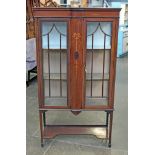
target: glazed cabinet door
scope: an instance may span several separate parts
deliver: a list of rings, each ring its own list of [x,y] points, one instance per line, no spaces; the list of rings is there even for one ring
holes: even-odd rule
[[[67,89],[68,91],[67,84],[68,71],[67,67],[69,51],[68,48],[68,40],[69,36],[68,31],[69,24],[68,20],[63,19],[59,19],[59,20],[49,18],[49,19],[40,20],[40,33],[41,39],[40,41],[41,51],[38,51],[40,55],[40,59],[42,66],[40,66],[40,70],[39,71],[41,74],[42,81],[40,84],[42,88],[42,92],[41,92],[43,100],[43,106],[50,107],[55,107],[59,108],[60,107],[64,107],[64,108],[68,106],[67,99]]]
[[[117,28],[118,24],[117,20],[109,18],[81,18],[63,18],[55,19],[57,18],[40,19],[38,38],[40,38],[38,41],[38,48],[37,54],[38,68],[39,96],[39,101],[40,105],[44,108],[69,109],[77,111],[81,109],[100,109],[101,107],[107,109],[113,106],[115,75],[116,49],[117,51],[117,39],[115,38],[117,35]]]
[[[102,19],[86,19],[84,23],[85,23],[85,38],[86,42],[85,47],[85,102],[84,107],[87,109],[92,108],[96,109],[100,107],[106,107],[107,108],[110,104],[109,100],[111,95],[110,93],[112,92],[110,89],[110,83],[113,79],[111,78],[114,78],[110,76],[110,70],[111,58],[112,54],[110,53],[114,53],[114,41],[113,37],[114,37],[112,33],[114,33],[113,27],[113,23],[114,24],[112,19],[104,19],[100,18]]]

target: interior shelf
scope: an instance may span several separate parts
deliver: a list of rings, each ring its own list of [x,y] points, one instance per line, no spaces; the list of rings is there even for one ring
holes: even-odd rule
[[[45,97],[44,101],[46,106],[67,106],[67,97],[65,96],[59,97],[61,96],[52,96],[50,97]],[[100,97],[86,97],[86,105],[107,105],[108,103],[108,98],[102,97],[104,98]]]
[[[103,74],[101,73],[93,73],[92,76],[92,80],[102,80],[103,76]],[[91,80],[91,73],[86,73],[86,80],[89,80],[87,81]],[[105,74],[104,75],[104,80],[109,80],[109,74],[107,73]]]
[[[50,76],[49,75],[48,73],[44,73],[44,79],[48,80],[49,78],[50,77],[51,80],[60,80],[60,73],[51,73]],[[65,73],[61,73],[61,80],[67,80],[67,74]]]
[[[44,101],[46,106],[67,106],[67,97],[63,96],[62,97],[56,96],[57,97],[52,96],[50,97],[45,97]]]
[[[43,52],[49,52],[47,51],[52,52],[61,52],[59,51],[63,52],[67,52],[68,49],[42,49]]]
[[[50,78],[52,80],[60,80],[60,73],[52,73],[51,72],[50,77],[48,73],[44,73],[44,79],[48,80]],[[92,76],[92,80],[102,80],[103,76],[103,74],[101,73],[93,73]],[[67,74],[65,73],[61,73],[61,80],[67,80]],[[86,80],[89,80],[87,81],[91,80],[91,73],[86,73]],[[109,80],[109,74],[107,73],[105,74],[104,75],[104,80]]]
[[[90,51],[99,52],[103,52],[104,50],[108,52],[112,49],[110,48],[103,49],[99,48],[92,49],[90,48],[91,49],[86,49],[88,53],[89,51],[92,52]]]
[[[86,97],[86,105],[107,105],[108,103],[108,99],[104,97],[102,98],[103,97],[98,98],[100,97],[97,98],[95,97],[89,98],[91,97]]]
[[[61,52],[59,51],[63,52],[67,52],[68,49],[42,49],[43,52],[49,52],[47,51],[52,52]],[[100,49],[97,48],[95,49],[86,49],[88,53],[89,52],[93,51],[96,52],[103,52],[104,50],[104,49],[102,49],[98,48]],[[105,52],[106,51],[108,52],[112,49],[109,48],[105,49]]]

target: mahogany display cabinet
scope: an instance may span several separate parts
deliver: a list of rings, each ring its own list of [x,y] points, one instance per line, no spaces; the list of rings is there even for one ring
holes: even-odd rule
[[[120,9],[116,8],[47,8],[33,7],[33,14],[35,18],[37,41],[37,61],[38,83],[39,112],[40,120],[41,142],[42,147],[45,139],[49,139],[61,134],[65,135],[68,134],[91,134],[96,136],[99,138],[107,138],[108,146],[111,147],[112,124],[113,120],[114,102],[115,77],[116,65],[117,43],[119,19],[119,15]],[[64,124],[60,125],[54,125],[46,123],[46,112],[50,110],[66,110],[71,111],[74,115],[78,115],[83,111],[103,111],[106,115],[106,123],[99,125],[68,125]]]

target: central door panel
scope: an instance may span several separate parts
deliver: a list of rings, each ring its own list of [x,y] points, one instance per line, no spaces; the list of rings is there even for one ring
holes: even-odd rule
[[[71,46],[70,50],[70,54],[69,77],[69,91],[68,96],[69,94],[69,99],[68,101],[71,109],[81,109],[82,105],[84,102],[84,74],[83,55],[83,39],[82,19],[78,18],[74,18],[76,19],[71,19],[70,24],[70,46]]]

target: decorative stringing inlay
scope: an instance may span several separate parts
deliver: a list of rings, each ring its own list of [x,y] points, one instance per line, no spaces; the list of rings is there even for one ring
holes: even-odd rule
[[[81,35],[80,33],[73,33],[72,37],[76,40],[76,52],[77,50],[77,40],[80,39]]]
[[[79,40],[81,36],[81,34],[79,33],[73,33],[72,37],[76,40],[76,46],[76,50],[74,54],[74,59],[76,60],[75,63],[75,69],[76,67],[75,72],[75,77],[77,81],[77,68],[78,66],[77,61],[79,57],[78,49],[77,48],[78,48],[77,45],[77,40]]]
[[[72,37],[77,40],[81,37],[80,33],[73,33],[73,36]]]

